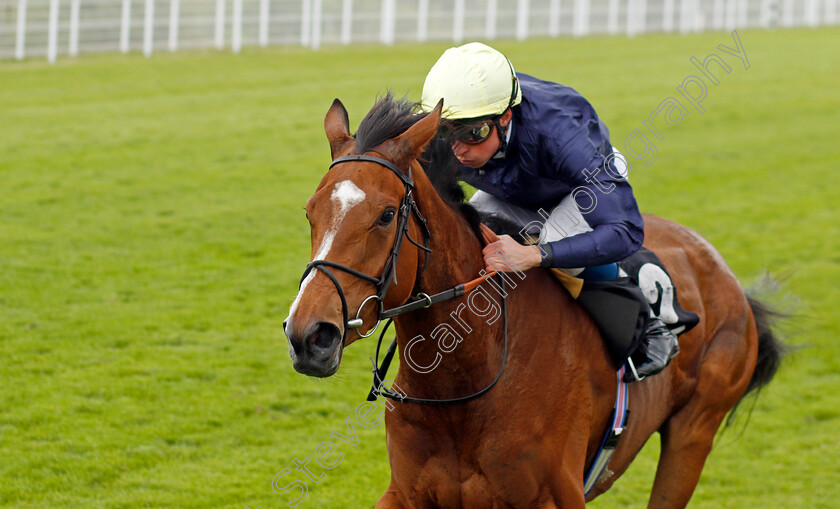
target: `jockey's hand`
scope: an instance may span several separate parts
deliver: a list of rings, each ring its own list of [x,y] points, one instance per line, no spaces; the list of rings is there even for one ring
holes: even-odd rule
[[[500,235],[497,241],[491,243],[485,246],[483,250],[483,254],[486,272],[497,271],[505,272],[520,271],[524,271],[539,266],[541,262],[541,255],[540,248],[536,246],[525,246],[518,243],[508,235]]]

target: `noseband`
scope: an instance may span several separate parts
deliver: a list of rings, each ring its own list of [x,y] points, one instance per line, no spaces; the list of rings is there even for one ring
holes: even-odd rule
[[[376,300],[379,305],[376,325],[365,334],[358,332],[360,337],[367,337],[373,334],[383,319],[392,317],[399,313],[391,314],[383,308],[383,302],[391,283],[397,281],[396,272],[397,263],[404,237],[425,253],[425,258],[420,274],[428,264],[431,251],[429,244],[431,236],[425,219],[420,212],[412,195],[414,183],[411,177],[411,166],[405,174],[393,163],[380,157],[368,155],[351,155],[338,158],[332,161],[330,168],[345,162],[373,162],[393,172],[405,185],[405,194],[400,205],[397,226],[397,231],[391,251],[379,277],[375,277],[338,263],[325,260],[314,260],[308,264],[300,282],[314,269],[320,270],[332,281],[340,297],[345,328],[342,342],[346,343],[347,329],[358,329],[364,324],[360,314],[369,300]],[[337,269],[374,284],[377,292],[363,300],[354,318],[350,319],[345,293],[337,279],[328,267]],[[409,220],[412,213],[417,219],[424,237],[422,245],[412,239],[409,233]]]

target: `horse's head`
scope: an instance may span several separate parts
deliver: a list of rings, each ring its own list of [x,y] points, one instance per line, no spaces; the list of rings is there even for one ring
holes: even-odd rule
[[[284,326],[289,342],[294,368],[303,374],[322,377],[333,375],[339,367],[343,348],[377,325],[381,308],[399,305],[408,300],[426,254],[412,242],[423,243],[426,237],[412,195],[414,185],[411,177],[422,171],[417,161],[424,147],[437,131],[442,104],[426,116],[412,113],[405,102],[393,101],[389,96],[377,103],[360,125],[356,137],[350,135],[348,115],[342,103],[336,99],[325,117],[325,129],[332,153],[333,164],[305,205],[311,229],[311,259]]]

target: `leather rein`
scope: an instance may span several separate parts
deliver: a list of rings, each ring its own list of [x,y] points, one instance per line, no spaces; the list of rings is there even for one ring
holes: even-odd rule
[[[374,300],[380,303],[376,325],[366,333],[356,332],[362,338],[371,336],[383,320],[388,320],[377,341],[375,359],[371,358],[373,365],[373,384],[367,399],[373,402],[379,395],[405,403],[428,404],[448,404],[461,403],[480,397],[491,389],[500,379],[506,364],[508,342],[505,282],[504,277],[500,277],[504,326],[504,351],[500,369],[495,379],[483,389],[468,396],[446,399],[432,399],[409,397],[384,386],[384,378],[395,354],[397,343],[395,338],[383,358],[382,365],[378,366],[380,348],[385,334],[396,316],[423,308],[427,308],[439,302],[462,296],[470,292],[497,272],[491,272],[473,280],[432,295],[421,292],[405,304],[384,310],[383,302],[391,283],[396,281],[396,267],[403,240],[406,239],[424,252],[425,258],[417,277],[427,268],[431,251],[429,246],[431,238],[426,219],[422,215],[413,197],[414,183],[411,176],[411,165],[405,174],[393,163],[383,158],[370,155],[350,155],[334,159],[329,168],[345,162],[373,162],[393,172],[403,183],[406,191],[400,205],[395,240],[380,276],[374,277],[342,264],[326,260],[314,260],[308,263],[301,279],[301,283],[314,270],[319,270],[327,276],[335,287],[340,298],[345,328],[342,340],[342,349],[346,343],[347,329],[359,329],[363,324],[361,313],[368,301]],[[363,300],[354,318],[350,319],[345,292],[330,268],[337,269],[369,282],[375,286],[377,292]],[[409,223],[412,213],[417,220],[424,236],[422,246],[409,235]]]

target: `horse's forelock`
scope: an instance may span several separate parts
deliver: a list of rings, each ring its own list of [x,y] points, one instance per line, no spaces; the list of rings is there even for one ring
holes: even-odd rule
[[[410,101],[405,97],[396,100],[390,90],[385,96],[378,100],[361,122],[355,136],[356,140],[355,152],[361,154],[370,151],[389,140],[395,138],[407,130],[417,122],[426,116],[426,113],[418,112],[419,104]]]

